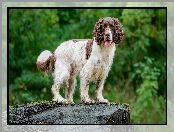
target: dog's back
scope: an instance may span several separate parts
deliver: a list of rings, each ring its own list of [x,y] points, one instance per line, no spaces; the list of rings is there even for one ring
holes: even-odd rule
[[[87,59],[86,58],[86,48],[88,40],[86,39],[84,40],[71,40],[64,42],[59,46],[57,48],[54,53],[54,54],[56,58],[57,63],[61,62],[60,61],[65,64],[65,65],[69,67],[70,66],[72,71],[73,69],[74,71],[74,72],[78,73],[82,68],[85,64]]]

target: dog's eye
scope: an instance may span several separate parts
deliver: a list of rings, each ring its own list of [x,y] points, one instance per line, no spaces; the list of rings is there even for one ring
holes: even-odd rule
[[[113,32],[115,29],[115,27],[111,25],[110,28]]]
[[[104,25],[105,29],[107,26],[107,24],[105,22]]]

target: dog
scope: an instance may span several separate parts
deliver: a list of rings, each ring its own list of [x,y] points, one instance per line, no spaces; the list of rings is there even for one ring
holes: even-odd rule
[[[105,81],[107,77],[113,61],[114,54],[116,49],[116,45],[117,45],[123,40],[124,36],[123,26],[117,18],[110,17],[106,17],[98,20],[95,25],[93,31],[93,39],[75,39],[63,42],[57,48],[53,53],[47,50],[43,51],[38,57],[36,63],[39,70],[45,73],[52,71],[54,80],[54,84],[53,84],[51,89],[53,94],[53,101],[64,103],[73,103],[73,95],[76,84],[76,79],[79,74],[80,80],[80,93],[81,101],[85,103],[92,103],[95,101],[90,98],[88,93],[89,89],[89,84],[92,80],[96,82],[96,102],[103,103],[109,103],[108,100],[103,97],[102,93]],[[60,88],[65,83],[65,98],[62,97],[59,92]]]

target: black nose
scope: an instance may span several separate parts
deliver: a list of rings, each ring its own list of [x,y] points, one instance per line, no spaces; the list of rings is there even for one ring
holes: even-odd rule
[[[109,37],[111,35],[109,34],[105,34],[106,37]]]

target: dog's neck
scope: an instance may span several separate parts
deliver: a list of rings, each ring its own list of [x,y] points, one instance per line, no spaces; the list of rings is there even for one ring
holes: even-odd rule
[[[116,48],[114,43],[109,47],[104,47],[104,45],[103,44],[99,44],[95,41],[95,37],[93,40],[93,44],[92,49],[93,55],[95,55],[96,57],[96,55],[101,57],[102,58],[106,58],[104,59],[109,58],[113,58],[113,57],[115,53]]]

